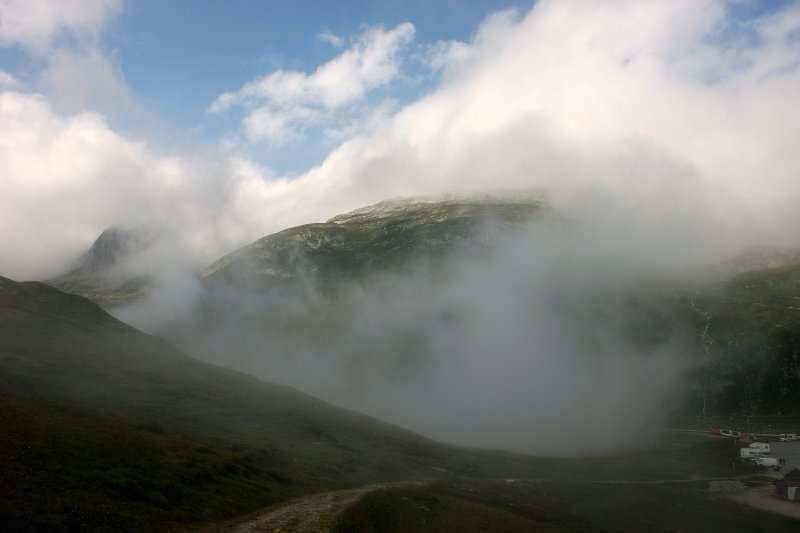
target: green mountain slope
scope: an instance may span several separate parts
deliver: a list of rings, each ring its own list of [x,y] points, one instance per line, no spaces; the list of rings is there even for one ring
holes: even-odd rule
[[[531,461],[523,457],[472,453],[442,446],[409,432],[330,405],[289,388],[269,384],[239,373],[196,362],[156,337],[147,336],[114,319],[91,302],[38,283],[19,283],[0,277],[0,442],[0,493],[0,530],[84,530],[180,528],[235,516],[295,495],[383,480],[423,479],[452,474],[507,475],[512,472],[533,473]]]
[[[445,254],[459,253],[474,254],[486,250],[491,244],[490,229],[508,230],[541,218],[551,212],[541,190],[505,194],[496,194],[473,197],[409,198],[387,201],[335,217],[324,223],[310,224],[288,229],[265,237],[215,262],[203,272],[202,277],[209,285],[228,283],[242,284],[255,282],[266,286],[283,285],[300,277],[313,278],[329,288],[337,282],[362,278],[368,274],[402,271],[412,262],[440,257]]]
[[[702,411],[704,401],[706,414],[711,416],[771,414],[800,415],[800,264],[743,273],[723,283],[704,286],[685,296],[693,305],[693,312],[689,315],[691,327],[696,333],[700,366],[696,378],[697,382],[693,407],[696,413]]]

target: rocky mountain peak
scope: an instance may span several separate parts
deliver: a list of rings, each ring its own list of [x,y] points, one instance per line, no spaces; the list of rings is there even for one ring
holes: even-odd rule
[[[145,249],[147,244],[140,234],[129,230],[112,227],[103,231],[90,248],[80,260],[78,269],[85,271],[97,271],[114,267],[132,255]]]

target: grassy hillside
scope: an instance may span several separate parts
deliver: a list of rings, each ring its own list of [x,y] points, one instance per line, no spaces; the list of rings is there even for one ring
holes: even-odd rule
[[[723,283],[701,287],[683,298],[693,303],[694,311],[687,310],[687,326],[696,332],[699,367],[697,374],[693,410],[700,413],[705,396],[707,415],[712,416],[779,415],[800,417],[800,265],[795,264],[772,269],[743,273]]]
[[[160,339],[143,334],[118,321],[88,301],[37,283],[17,283],[0,277],[0,424],[5,429],[0,444],[0,489],[5,496],[0,503],[0,529],[149,529],[169,523],[179,527],[236,516],[295,495],[383,480],[426,479],[449,474],[494,475],[535,471],[532,460],[519,456],[461,451],[446,447],[406,431],[330,405],[289,388],[275,386],[235,372],[193,361]]]

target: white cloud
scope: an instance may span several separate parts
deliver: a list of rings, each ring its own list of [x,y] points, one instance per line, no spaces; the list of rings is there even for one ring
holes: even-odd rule
[[[0,89],[17,89],[22,87],[22,83],[18,79],[7,72],[1,69],[0,70]]]
[[[0,176],[2,181],[0,239],[0,275],[29,279],[59,274],[108,226],[122,226],[146,232],[172,241],[172,259],[189,267],[205,263],[267,231],[263,201],[269,201],[271,192],[283,186],[280,181],[272,182],[269,170],[235,158],[194,154],[175,156],[157,154],[144,143],[133,141],[112,131],[101,115],[95,113],[57,114],[42,96],[7,91],[0,93]]]
[[[100,49],[94,47],[78,51],[53,51],[49,56],[48,66],[39,75],[39,84],[56,109],[72,112],[90,109],[102,112],[106,115],[119,116],[122,112],[131,110],[134,106],[134,98],[125,82],[124,75],[116,59]]]
[[[316,35],[318,39],[329,44],[335,48],[341,48],[345,42],[343,38],[335,34],[328,30],[323,31]]]
[[[41,97],[4,92],[0,106],[0,178],[3,182],[0,273],[31,276],[78,254],[106,225],[145,222],[182,233],[198,261],[285,227],[325,219],[340,212],[394,196],[494,188],[549,186],[559,206],[580,209],[583,216],[613,211],[620,226],[634,220],[641,235],[653,231],[652,249],[661,246],[656,235],[694,233],[699,247],[728,240],[776,241],[797,238],[800,154],[795,145],[800,135],[798,48],[790,36],[798,29],[797,6],[748,24],[761,40],[722,38],[730,21],[723,2],[603,3],[542,0],[524,18],[506,13],[487,19],[470,44],[459,45],[458,61],[448,64],[445,79],[431,94],[404,108],[371,115],[370,132],[344,142],[319,165],[298,176],[280,178],[240,157],[188,155],[170,159],[113,132],[98,114],[59,114]],[[218,110],[242,105],[249,134],[257,139],[297,135],[310,120],[333,139],[363,131],[346,120],[333,126],[324,122],[325,114],[357,103],[367,90],[397,77],[397,53],[414,34],[410,25],[389,30],[369,29],[354,46],[312,73],[278,71],[217,99]],[[726,234],[703,227],[711,221],[736,230]]]
[[[122,12],[123,0],[0,0],[0,47],[18,46],[38,59],[43,60],[43,66],[32,81],[36,90],[45,93],[58,110],[69,112],[88,110],[99,111],[109,115],[119,116],[123,110],[131,110],[133,99],[114,54],[101,46],[100,37],[109,24]],[[17,84],[6,88],[20,89]]]
[[[714,222],[737,228],[719,239],[795,240],[796,204],[800,197],[800,155],[793,143],[800,135],[800,107],[795,104],[800,88],[800,50],[789,36],[800,28],[796,20],[797,6],[749,24],[763,37],[757,43],[725,33],[736,29],[724,2],[605,3],[541,1],[522,19],[507,11],[486,20],[467,50],[462,47],[439,88],[388,119],[369,136],[354,138],[338,148],[320,165],[286,184],[285,198],[302,198],[307,221],[322,219],[338,212],[393,196],[500,187],[548,186],[562,205],[570,202],[584,210],[599,209],[591,198],[609,197],[650,220],[648,228],[674,226],[671,231],[700,231],[696,224]],[[279,90],[256,83],[247,90],[281,97]]]
[[[278,70],[267,75],[248,82],[237,91],[223,93],[212,104],[209,111],[217,114],[236,106],[242,106],[246,111],[244,122],[248,138],[253,141],[265,140],[278,144],[298,135],[310,124],[326,120],[331,114],[364,98],[367,92],[391,82],[399,73],[398,56],[403,47],[410,43],[414,36],[414,27],[407,22],[391,30],[375,27],[365,29],[352,46],[330,61],[320,66],[311,74],[297,71]]]
[[[44,52],[52,46],[55,40],[65,33],[81,40],[92,41],[96,40],[109,21],[122,11],[122,0],[0,0],[0,46],[18,45],[37,52]]]
[[[431,68],[435,70],[453,68],[468,60],[472,47],[466,43],[459,41],[438,41],[429,47],[426,54],[425,61]]]

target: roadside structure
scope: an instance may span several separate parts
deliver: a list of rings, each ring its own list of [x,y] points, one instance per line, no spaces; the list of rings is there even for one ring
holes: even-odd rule
[[[777,480],[774,483],[776,494],[781,497],[790,501],[796,501],[800,502],[800,468],[795,467],[785,475],[783,479]]]

